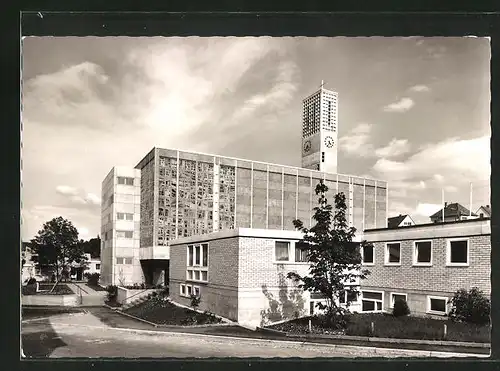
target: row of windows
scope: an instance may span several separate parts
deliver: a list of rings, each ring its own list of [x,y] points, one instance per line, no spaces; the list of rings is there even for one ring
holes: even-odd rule
[[[187,259],[186,280],[193,281],[204,282],[208,282],[208,252],[209,246],[206,242],[202,244],[190,245],[187,246]]]
[[[125,264],[127,265],[131,265],[133,260],[133,258],[129,257],[116,257],[116,264],[119,265]]]
[[[126,185],[133,186],[134,184],[134,178],[130,177],[117,177],[117,183],[121,185]]]
[[[292,244],[288,241],[275,241],[275,262],[308,262],[307,255],[307,246],[301,245],[297,242],[293,244],[293,252],[292,249]],[[292,255],[294,258],[294,260],[291,260]]]
[[[466,239],[447,239],[446,264],[450,266],[469,266],[469,241]],[[432,242],[431,240],[427,240],[423,241],[415,241],[413,244],[413,265],[420,265],[431,266],[432,264],[433,253]],[[384,262],[385,265],[400,265],[402,254],[400,242],[385,243]],[[368,265],[375,264],[374,246],[364,246],[362,254],[363,260],[363,264]]]
[[[358,296],[358,292],[346,290],[340,294],[338,299],[340,305],[345,305],[346,301],[348,301],[353,305],[360,305],[361,312],[383,312],[384,292],[382,291],[374,291],[362,290]],[[430,314],[445,315],[448,311],[448,303],[449,299],[446,297],[427,295],[427,301],[426,312]],[[396,300],[402,300],[407,301],[407,294],[399,292],[389,292],[390,298],[389,305],[392,309]],[[316,303],[323,301],[320,295],[311,294],[310,309],[310,314],[314,314],[314,308],[316,307]]]
[[[200,287],[187,284],[181,284],[180,287],[180,296],[189,297],[191,297],[191,295],[200,296]]]

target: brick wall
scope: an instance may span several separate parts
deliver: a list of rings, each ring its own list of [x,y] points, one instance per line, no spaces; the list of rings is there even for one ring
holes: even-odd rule
[[[238,297],[238,321],[252,325],[261,325],[293,317],[297,315],[305,315],[308,310],[309,295],[296,287],[286,276],[288,272],[295,271],[302,275],[308,273],[308,265],[301,263],[297,264],[291,263],[279,264],[275,263],[275,239],[248,237],[240,237],[239,269],[238,282],[239,286]],[[293,244],[290,252],[291,258],[294,253]]]
[[[440,292],[454,292],[461,288],[469,289],[475,285],[485,292],[489,294],[491,290],[490,279],[490,256],[491,248],[490,235],[483,235],[469,237],[469,267],[456,267],[446,266],[447,238],[432,238],[432,266],[413,266],[413,256],[414,240],[407,240],[401,241],[401,266],[390,266],[384,265],[385,242],[375,242],[375,266],[366,266],[371,273],[368,278],[362,281],[362,286],[381,287],[398,289],[417,290]]]
[[[190,305],[190,299],[185,297],[180,296],[180,284],[191,284],[200,288],[201,300],[199,310],[207,310],[213,313],[237,321],[238,299],[237,291],[238,281],[238,237],[234,237],[209,241],[208,266],[208,283],[194,282],[190,282],[186,281],[186,272],[187,244],[177,245],[170,246],[170,295],[173,300],[185,305]]]

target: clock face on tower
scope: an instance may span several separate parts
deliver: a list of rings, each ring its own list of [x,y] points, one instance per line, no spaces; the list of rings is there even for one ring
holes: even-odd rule
[[[332,137],[331,136],[327,136],[326,138],[325,136],[325,144],[328,148],[332,148],[334,144],[334,141]]]
[[[305,143],[304,141],[304,146],[303,148],[305,153],[309,152],[311,148],[311,143],[310,141],[306,141]]]

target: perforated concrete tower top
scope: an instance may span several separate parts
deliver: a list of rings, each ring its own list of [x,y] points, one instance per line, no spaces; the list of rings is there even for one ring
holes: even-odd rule
[[[319,90],[303,100],[302,131],[302,167],[330,173],[337,173],[338,129],[338,93],[324,88],[324,82],[322,81]]]

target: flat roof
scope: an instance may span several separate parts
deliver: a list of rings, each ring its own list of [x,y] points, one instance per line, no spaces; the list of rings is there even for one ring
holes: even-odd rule
[[[321,174],[326,174],[343,176],[351,178],[363,179],[376,182],[381,182],[380,186],[383,188],[388,186],[388,181],[380,179],[370,178],[353,175],[337,173],[326,173],[311,169],[307,169],[300,167],[278,164],[267,162],[251,160],[215,154],[210,154],[201,152],[184,150],[180,149],[172,148],[167,148],[153,147],[153,149],[146,154],[138,163],[138,164],[134,167],[138,169],[143,167],[141,165],[145,164],[147,158],[154,155],[156,149],[175,151],[191,154],[205,156],[217,157],[236,161],[240,161],[260,164],[286,168],[295,170],[308,171],[312,173]]]
[[[284,239],[294,239],[299,240],[304,236],[300,231],[287,230],[267,229],[245,228],[237,228],[235,229],[231,229],[223,230],[206,234],[184,237],[169,241],[169,246],[182,245],[203,242],[218,239],[222,239],[236,237],[250,237],[261,238]]]
[[[438,227],[444,225],[448,225],[466,223],[472,223],[482,221],[482,222],[487,221],[492,219],[488,217],[488,218],[484,217],[486,218],[482,218],[463,220],[453,221],[433,223],[433,222],[430,223],[418,224],[407,226],[403,226],[395,228],[390,228],[386,227],[382,228],[366,229],[364,231],[365,233],[370,232],[375,232],[387,230],[393,231],[394,230],[403,230],[425,227],[423,228],[434,227]]]

